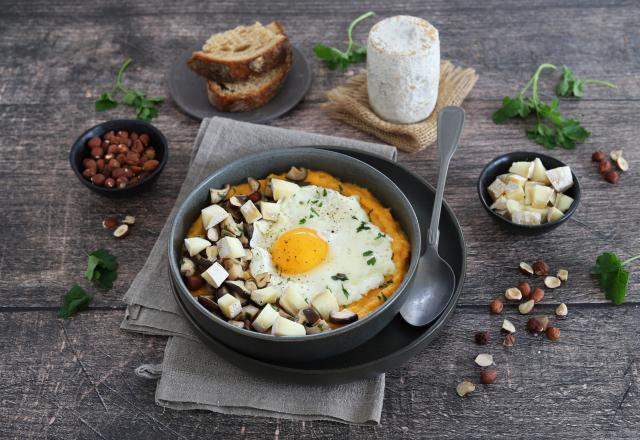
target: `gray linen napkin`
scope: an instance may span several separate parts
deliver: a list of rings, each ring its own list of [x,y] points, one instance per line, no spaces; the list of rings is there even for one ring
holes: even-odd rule
[[[238,122],[221,118],[204,119],[194,142],[191,165],[171,213],[142,269],[132,283],[124,298],[128,305],[121,329],[148,334],[174,336],[168,341],[162,366],[162,374],[156,392],[156,403],[174,409],[205,409],[223,413],[243,415],[259,415],[303,420],[324,419],[352,423],[364,423],[379,422],[384,391],[384,376],[333,387],[288,385],[257,378],[227,363],[200,342],[197,335],[182,314],[170,291],[168,274],[166,245],[171,223],[177,208],[195,185],[217,169],[241,156],[270,149],[309,145],[325,145],[347,147],[376,153],[395,160],[397,153],[394,147],[322,135]],[[315,399],[305,399],[309,395],[315,395]]]

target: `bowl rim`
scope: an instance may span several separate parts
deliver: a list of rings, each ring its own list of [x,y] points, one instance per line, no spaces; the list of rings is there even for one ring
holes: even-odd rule
[[[503,154],[496,157],[489,161],[483,168],[479,176],[477,183],[477,190],[481,203],[487,212],[492,216],[508,225],[525,230],[535,231],[558,226],[568,220],[577,209],[580,202],[581,194],[581,189],[579,180],[571,167],[570,168],[574,184],[575,192],[574,201],[563,217],[553,222],[544,223],[539,225],[525,225],[516,223],[505,217],[504,217],[493,211],[488,203],[488,197],[486,193],[486,187],[483,187],[483,180],[487,180],[489,168],[497,162],[514,156],[533,157],[538,157],[546,167],[545,162],[549,160],[558,162],[563,166],[567,166],[564,162],[556,158],[542,153],[527,151],[514,151],[512,152]]]
[[[163,132],[150,123],[146,121],[135,119],[112,119],[97,124],[87,129],[81,134],[76,139],[72,144],[69,154],[69,160],[72,169],[77,177],[84,185],[93,190],[107,194],[122,194],[138,188],[142,185],[153,180],[161,173],[169,159],[169,153],[168,142]],[[160,138],[160,144],[163,150],[162,154],[162,158],[157,168],[150,173],[146,178],[134,186],[122,188],[109,188],[94,185],[84,177],[74,159],[74,152],[78,149],[83,149],[86,141],[85,137],[87,137],[91,131],[100,128],[109,124],[117,125],[132,124],[130,123],[140,124]]]
[[[405,194],[385,175],[372,166],[358,159],[333,151],[310,147],[290,147],[292,148],[277,149],[255,154],[250,157],[254,160],[264,160],[276,155],[293,155],[297,153],[308,153],[332,156],[336,159],[359,164],[364,168],[368,168],[397,194],[402,203],[408,209],[411,226],[414,230],[417,242],[411,242],[412,249],[409,267],[401,283],[391,297],[375,310],[364,318],[340,328],[316,334],[300,336],[277,336],[236,327],[208,311],[205,316],[209,319],[240,335],[246,336],[260,340],[279,343],[318,340],[341,335],[357,328],[374,319],[399,299],[406,291],[415,274],[417,267],[418,260],[421,254],[422,240],[420,228],[416,213]],[[237,166],[248,157],[244,156],[225,165],[203,179],[185,198],[178,209],[172,221],[167,245],[168,249],[169,269],[178,290],[178,294],[195,304],[198,309],[206,310],[189,291],[184,282],[177,266],[177,260],[180,256],[174,253],[172,244],[177,233],[179,215],[185,215],[184,210],[188,200],[207,186],[210,179],[234,166]],[[413,252],[415,247],[418,252]]]

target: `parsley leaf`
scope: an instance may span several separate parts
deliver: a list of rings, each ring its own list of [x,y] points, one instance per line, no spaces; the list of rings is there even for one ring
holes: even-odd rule
[[[366,222],[362,221],[361,222],[359,226],[356,231],[357,232],[359,232],[363,230],[370,230],[370,227],[368,226],[366,226]]]
[[[116,258],[103,248],[90,253],[88,257],[87,269],[84,276],[89,280],[94,282],[98,286],[105,289],[110,289],[113,287],[113,283],[117,278],[117,272],[118,264]]]
[[[157,107],[163,103],[165,99],[164,97],[151,97],[147,98],[145,93],[130,89],[125,88],[122,82],[122,76],[124,72],[133,61],[130,57],[123,64],[120,68],[117,75],[115,84],[111,90],[100,95],[95,103],[95,110],[99,112],[110,110],[117,107],[118,103],[114,96],[115,93],[120,92],[123,94],[122,103],[128,106],[135,108],[136,117],[141,120],[149,121],[158,115],[159,112]]]
[[[373,257],[368,260],[367,261],[367,265],[375,265],[376,261],[376,259],[377,258]]]
[[[618,88],[613,84],[606,81],[588,79],[584,80],[576,78],[570,68],[564,65],[562,75],[556,87],[556,95],[563,97],[571,97],[582,98],[584,93],[584,86],[587,84],[595,84],[610,88]]]
[[[341,273],[337,273],[336,275],[331,276],[332,279],[337,281],[338,280],[343,281],[347,281],[348,279],[348,278],[345,274]]]
[[[387,236],[383,233],[381,232],[380,231],[374,240],[377,240],[381,238],[385,237]]]
[[[370,11],[358,17],[352,21],[348,28],[348,45],[346,51],[342,51],[334,47],[327,46],[323,44],[318,44],[313,48],[314,52],[318,58],[322,59],[330,70],[334,70],[338,68],[346,69],[350,64],[364,61],[366,58],[366,47],[353,42],[352,33],[355,26],[363,20],[375,14]]]
[[[303,218],[299,220],[299,224],[305,224],[306,222],[306,218]]]
[[[369,251],[366,251],[361,255],[365,256],[369,256],[373,255],[373,251],[371,250],[367,250]]]
[[[58,317],[66,319],[77,312],[86,309],[91,302],[93,298],[86,293],[86,291],[76,284],[64,295],[63,302],[58,312]]]
[[[592,268],[591,272],[597,279],[601,287],[605,290],[605,294],[607,298],[617,305],[621,304],[625,299],[628,283],[629,272],[622,267],[639,258],[640,255],[633,257],[621,262],[615,254],[609,252],[605,252],[597,257],[596,261],[596,265]]]

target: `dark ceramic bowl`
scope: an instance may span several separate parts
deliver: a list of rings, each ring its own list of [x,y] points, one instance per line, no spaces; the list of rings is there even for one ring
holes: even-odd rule
[[[396,316],[405,299],[416,269],[421,247],[420,227],[415,213],[409,201],[398,187],[388,178],[374,168],[357,159],[335,152],[310,148],[292,148],[284,150],[277,150],[245,157],[222,168],[207,178],[190,193],[178,210],[172,224],[168,246],[170,276],[176,286],[175,292],[188,314],[207,334],[238,351],[258,359],[291,362],[327,358],[347,351],[372,338]],[[395,293],[374,312],[362,319],[338,329],[323,333],[296,337],[279,337],[237,328],[211,313],[201,306],[188,290],[180,274],[178,265],[184,238],[190,226],[197,218],[201,209],[209,204],[209,189],[242,182],[249,176],[261,178],[271,173],[286,172],[293,165],[326,171],[340,179],[369,189],[386,207],[390,208],[394,217],[400,224],[411,242],[411,258],[409,268],[405,278]]]
[[[496,157],[485,166],[480,175],[477,188],[482,205],[493,219],[511,232],[527,235],[534,235],[544,233],[556,228],[568,220],[576,210],[580,201],[580,185],[576,176],[572,170],[573,186],[564,193],[575,200],[563,217],[556,221],[539,225],[523,225],[515,223],[490,209],[492,200],[487,190],[488,187],[499,175],[507,173],[512,163],[518,161],[532,161],[537,157],[541,160],[546,169],[550,169],[565,166],[565,164],[559,160],[541,153],[525,152],[513,152]]]
[[[139,120],[123,120],[107,121],[92,127],[79,136],[72,146],[69,157],[71,167],[81,183],[94,192],[111,197],[124,197],[136,194],[149,188],[157,179],[168,161],[168,143],[161,131],[149,123]],[[90,156],[87,147],[87,143],[93,136],[102,136],[112,130],[116,131],[123,130],[130,132],[145,133],[149,135],[150,139],[149,145],[154,147],[156,151],[156,158],[159,162],[159,166],[146,178],[136,185],[124,188],[109,188],[97,186],[83,176],[83,160]]]

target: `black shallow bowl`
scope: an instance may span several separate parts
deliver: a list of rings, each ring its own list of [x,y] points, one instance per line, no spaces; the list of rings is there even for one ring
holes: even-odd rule
[[[69,157],[71,166],[78,179],[88,188],[97,193],[110,197],[124,197],[136,194],[149,188],[157,179],[168,161],[168,144],[166,138],[159,129],[149,123],[139,120],[123,120],[113,120],[107,121],[92,127],[79,136],[72,146]],[[89,151],[87,148],[87,143],[93,136],[102,136],[112,130],[115,131],[124,130],[130,132],[145,133],[149,135],[150,139],[149,145],[154,147],[156,151],[156,158],[159,162],[159,166],[145,179],[138,184],[134,186],[123,188],[109,188],[96,186],[82,175],[83,168],[82,161],[89,156]]]
[[[527,235],[534,235],[544,233],[554,229],[568,220],[576,210],[580,201],[580,184],[576,175],[572,172],[574,185],[564,193],[575,200],[563,217],[556,221],[539,225],[521,225],[513,222],[490,209],[492,200],[486,188],[500,175],[507,173],[512,163],[518,161],[532,161],[537,157],[541,160],[546,169],[550,169],[567,165],[557,159],[540,153],[528,152],[512,152],[496,157],[485,166],[480,175],[478,182],[478,192],[482,205],[493,219],[511,232]]]
[[[295,361],[327,358],[348,351],[370,339],[389,324],[401,307],[412,282],[421,248],[420,226],[415,213],[408,199],[391,180],[371,166],[354,158],[335,152],[310,148],[292,148],[283,150],[275,150],[242,158],[225,166],[207,178],[190,193],[178,210],[173,222],[168,244],[169,266],[170,275],[176,287],[176,293],[190,318],[209,335],[240,352],[258,359],[274,361]],[[293,165],[326,171],[346,182],[357,184],[370,190],[385,206],[390,208],[394,216],[408,237],[411,244],[411,255],[410,264],[405,278],[395,293],[367,317],[339,329],[319,334],[294,337],[279,337],[268,334],[263,334],[235,327],[203,308],[188,290],[179,272],[178,263],[186,233],[199,214],[201,209],[209,204],[209,188],[219,188],[228,183],[234,184],[246,181],[247,176],[262,178],[270,173],[286,171]]]

